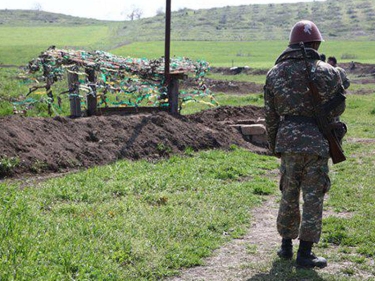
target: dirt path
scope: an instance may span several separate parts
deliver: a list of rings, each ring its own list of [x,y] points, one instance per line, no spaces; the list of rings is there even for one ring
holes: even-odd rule
[[[278,196],[269,198],[259,207],[255,208],[252,212],[252,223],[247,234],[243,238],[233,240],[215,251],[212,256],[205,261],[205,265],[183,270],[179,276],[167,280],[171,281],[253,281],[257,280],[270,281],[295,280],[312,281],[335,280],[373,280],[368,272],[361,270],[359,265],[348,261],[340,261],[340,253],[337,247],[331,245],[327,248],[317,248],[315,252],[318,254],[328,258],[328,267],[309,271],[308,275],[299,274],[294,261],[284,261],[279,259],[276,254],[280,242],[280,238],[276,229],[276,221],[278,209]],[[330,208],[326,208],[324,212],[324,217],[334,216],[337,217],[344,217],[351,214],[341,214],[333,212]],[[344,272],[354,272],[349,278]],[[331,279],[326,279],[322,276],[331,276]],[[340,279],[333,279],[332,275]],[[299,243],[294,240],[294,244]]]
[[[205,265],[188,269],[182,272],[181,276],[171,279],[171,281],[204,280],[216,281],[229,280],[233,281],[242,280],[253,280],[251,278],[257,275],[261,271],[266,271],[268,267],[264,267],[274,255],[280,240],[275,227],[277,212],[277,205],[276,200],[273,196],[261,206],[253,210],[252,214],[253,222],[248,232],[243,238],[234,240],[214,252],[212,257],[205,261]]]

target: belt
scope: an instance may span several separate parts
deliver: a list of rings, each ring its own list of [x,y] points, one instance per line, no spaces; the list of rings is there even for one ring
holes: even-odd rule
[[[284,118],[285,121],[289,121],[298,123],[302,123],[317,124],[316,119],[312,117],[296,115],[285,115]]]

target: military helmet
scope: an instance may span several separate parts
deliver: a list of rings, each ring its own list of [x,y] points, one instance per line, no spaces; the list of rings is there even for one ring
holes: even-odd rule
[[[320,32],[318,28],[312,21],[307,20],[303,20],[298,22],[293,26],[293,27],[290,33],[289,41],[289,45],[298,44],[296,43],[305,42],[303,43],[310,42],[320,42],[324,41]]]

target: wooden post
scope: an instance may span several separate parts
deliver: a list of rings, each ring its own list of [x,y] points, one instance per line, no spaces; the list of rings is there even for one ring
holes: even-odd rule
[[[51,83],[51,78],[47,78],[47,81],[45,89],[46,89],[47,95],[49,99],[48,106],[48,113],[51,117],[52,113],[52,105],[51,105],[54,101],[54,99],[52,91],[51,86],[53,83],[52,81]],[[47,77],[49,76],[44,76]]]
[[[168,87],[168,96],[169,108],[169,112],[172,114],[178,114],[178,107],[179,87],[179,79],[181,79],[181,74],[170,74],[170,81]]]
[[[81,117],[82,114],[79,93],[79,78],[77,73],[76,72],[78,69],[76,67],[72,67],[68,73],[69,96],[70,102],[70,113],[71,113],[70,117],[74,118]]]
[[[92,92],[87,95],[86,96],[87,112],[87,116],[97,115],[96,114],[97,108],[97,104],[96,85],[96,79],[95,70],[91,68],[86,68],[86,70],[85,71],[88,76],[88,81],[90,82],[89,87],[91,88]]]
[[[54,101],[54,99],[52,91],[51,86],[54,82],[53,83],[53,78],[51,77],[49,68],[45,65],[47,65],[43,59],[43,73],[44,77],[47,77],[46,86],[45,88],[46,90],[47,95],[49,99],[48,104],[48,113],[51,117],[52,113],[52,105],[51,105]]]

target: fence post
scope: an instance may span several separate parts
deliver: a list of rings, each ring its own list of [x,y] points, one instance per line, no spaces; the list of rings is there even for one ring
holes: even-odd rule
[[[68,81],[69,89],[70,109],[70,113],[71,113],[70,117],[74,118],[81,117],[82,114],[81,109],[80,99],[79,92],[79,78],[77,73],[78,69],[78,68],[73,66],[69,69],[68,70]]]
[[[50,72],[50,70],[46,65],[45,61],[43,59],[43,76],[48,78],[47,79],[46,87],[45,87],[47,95],[49,99],[48,104],[48,113],[51,117],[52,113],[52,104],[54,101],[54,97],[52,93],[52,89],[51,86],[54,82]]]
[[[96,79],[95,70],[91,68],[86,68],[85,71],[88,76],[89,86],[91,89],[91,93],[90,93],[86,95],[87,113],[87,117],[88,116],[96,115],[97,108],[97,104],[96,86]]]
[[[178,106],[179,86],[179,80],[181,75],[171,74],[170,75],[170,82],[168,86],[168,96],[169,108],[169,112],[172,114],[178,114]]]

